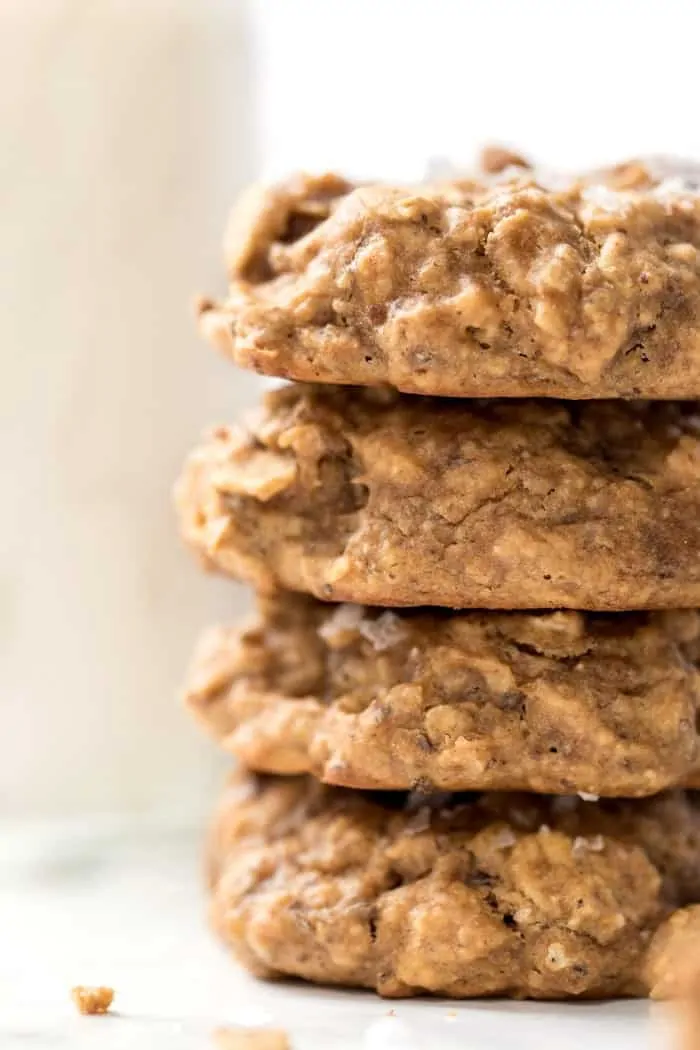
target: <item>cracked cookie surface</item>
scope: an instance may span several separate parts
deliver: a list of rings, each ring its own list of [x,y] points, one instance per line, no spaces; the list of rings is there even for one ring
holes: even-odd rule
[[[482,178],[403,188],[380,185],[354,186],[336,175],[298,177],[283,184],[249,193],[235,213],[226,244],[231,291],[223,304],[201,303],[201,323],[206,334],[241,365],[268,374],[305,381],[363,385],[389,384],[404,392],[465,397],[662,398],[700,397],[700,179],[699,170],[671,162],[636,162],[552,184],[523,167],[510,167],[495,179]]]
[[[423,605],[486,609],[567,608],[604,611],[700,607],[700,423],[695,402],[458,401],[411,397],[363,389],[294,385],[269,393],[250,428],[220,427],[189,459],[177,489],[183,535],[210,565],[268,590],[279,587],[312,593],[322,599],[388,606]]]
[[[426,993],[458,997],[598,998],[647,994],[651,981],[659,982],[655,935],[665,944],[665,927],[677,908],[700,900],[700,813],[696,796],[677,793],[643,801],[590,803],[531,795],[423,796],[383,793],[375,795],[322,786],[304,778],[238,778],[228,790],[212,827],[208,850],[214,927],[247,967],[262,976],[295,976],[319,983],[364,986],[394,997]],[[654,958],[653,973],[647,973],[647,958]]]
[[[700,786],[700,615],[695,611],[604,615],[562,611],[532,614],[422,610],[395,612],[352,605],[331,606],[291,593],[259,599],[259,616],[242,626],[212,628],[201,638],[185,691],[187,706],[214,736],[248,768],[261,772],[283,774],[311,773],[325,782],[363,789],[489,790],[638,797],[680,785]]]

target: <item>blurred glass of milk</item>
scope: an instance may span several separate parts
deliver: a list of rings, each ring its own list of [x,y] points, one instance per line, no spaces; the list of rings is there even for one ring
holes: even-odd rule
[[[228,206],[254,167],[251,137],[252,88],[243,12],[234,0],[4,0],[0,10],[0,206],[2,286],[0,305],[1,402],[0,573],[0,814],[169,809],[185,814],[197,811],[215,774],[216,755],[180,710],[175,696],[198,627],[212,617],[235,615],[244,599],[235,585],[202,578],[178,540],[169,494],[183,455],[206,423],[228,418],[254,396],[255,381],[216,359],[195,334],[190,307],[193,294],[222,287],[221,238]]]

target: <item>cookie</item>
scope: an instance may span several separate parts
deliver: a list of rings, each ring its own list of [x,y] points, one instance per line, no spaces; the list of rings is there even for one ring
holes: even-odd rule
[[[642,996],[648,992],[647,955],[676,908],[700,900],[700,804],[695,796],[676,793],[644,801],[592,803],[530,795],[447,795],[430,797],[390,793],[370,794],[323,786],[301,777],[240,780],[231,786],[213,825],[208,851],[214,927],[247,967],[263,976],[293,976],[320,983],[374,988],[382,995],[396,997],[425,993],[456,997],[508,996],[544,999]]]
[[[683,998],[688,992],[692,993],[696,1007],[700,1007],[700,904],[676,911],[655,937],[647,959],[645,974],[652,999],[668,999]]]
[[[250,581],[264,591],[278,587],[313,593],[321,599],[387,606],[428,605],[482,609],[567,608],[604,611],[700,607],[700,421],[695,402],[598,402],[434,400],[352,388],[293,385],[268,393],[260,417],[247,429],[221,427],[190,457],[177,491],[183,535],[212,567]]]
[[[410,187],[371,185],[356,187],[336,176],[298,178],[248,195],[235,214],[227,244],[230,292],[224,303],[201,302],[201,324],[206,336],[241,365],[266,374],[314,382],[366,385],[389,384],[404,392],[459,397],[700,398],[700,173],[689,166],[634,163],[574,179],[551,180],[513,164],[496,177]]]
[[[397,613],[351,605],[329,606],[298,594],[261,598],[258,618],[239,628],[214,627],[202,639],[187,683],[186,702],[194,714],[248,769],[277,774],[311,773],[328,783],[365,789],[484,790],[637,797],[688,783],[700,784],[700,616],[696,611],[607,615],[564,612],[529,614],[420,610]]]

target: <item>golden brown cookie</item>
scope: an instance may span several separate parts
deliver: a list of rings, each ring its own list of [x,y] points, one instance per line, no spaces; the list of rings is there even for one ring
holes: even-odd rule
[[[202,637],[187,684],[186,701],[193,713],[248,769],[277,774],[311,773],[328,783],[367,789],[525,791],[635,797],[690,783],[700,787],[700,615],[695,611],[606,615],[563,612],[528,614],[423,610],[394,612],[351,605],[330,606],[298,594],[261,598],[259,615],[244,627],[216,627]]]
[[[278,186],[249,192],[235,213],[227,241],[230,293],[224,304],[201,303],[203,331],[241,365],[264,373],[306,381],[364,385],[388,384],[408,393],[469,397],[654,398],[700,398],[700,176],[694,167],[640,162],[550,184],[526,168],[509,166],[496,177],[410,187],[375,185],[355,187],[338,176],[298,177]]]
[[[393,997],[427,993],[457,997],[599,998],[647,994],[646,958],[652,938],[678,906],[700,900],[700,805],[695,797],[677,793],[641,802],[586,802],[529,795],[452,795],[421,797],[324,787],[304,778],[249,779],[233,782],[213,826],[208,853],[212,890],[212,919],[217,930],[246,966],[262,976],[295,976],[319,983],[364,986]]]
[[[693,992],[696,1004],[700,1006],[700,905],[694,905],[675,912],[654,938],[647,960],[645,974],[650,996],[655,999],[669,999],[684,998],[687,993]]]
[[[412,397],[362,389],[293,385],[267,394],[261,414],[248,430],[221,427],[190,457],[177,491],[184,536],[210,565],[269,590],[275,587],[310,592],[323,599],[389,606],[425,605],[499,609],[572,608],[606,611],[649,608],[700,607],[700,425],[696,403],[509,401],[465,402]]]

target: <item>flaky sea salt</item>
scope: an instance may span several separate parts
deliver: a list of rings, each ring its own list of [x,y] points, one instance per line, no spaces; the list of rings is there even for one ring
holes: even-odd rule
[[[333,646],[347,640],[348,636],[358,632],[365,615],[364,607],[360,605],[342,604],[335,609],[333,613],[318,629],[318,634],[328,645]]]
[[[373,646],[378,651],[383,651],[397,644],[406,637],[406,629],[397,615],[389,611],[385,611],[375,620],[364,618],[359,624],[359,631]]]
[[[419,834],[429,828],[431,823],[431,807],[424,805],[407,821],[404,827],[406,834],[411,835]]]
[[[698,189],[697,181],[678,175],[663,179],[652,191],[653,196],[665,202],[669,202],[688,197],[693,195],[697,195]]]
[[[585,802],[598,802],[600,797],[599,795],[593,793],[589,793],[580,791],[578,795],[581,800]]]
[[[517,840],[511,828],[504,827],[498,831],[492,840],[492,844],[495,849],[507,849],[511,848],[515,845]]]
[[[572,854],[575,856],[580,856],[588,852],[600,852],[604,850],[605,842],[602,835],[597,835],[590,838],[579,836],[575,837],[572,847]]]
[[[593,209],[611,213],[620,212],[625,204],[631,199],[628,193],[622,192],[600,184],[594,184],[583,188],[581,195],[582,201]]]

